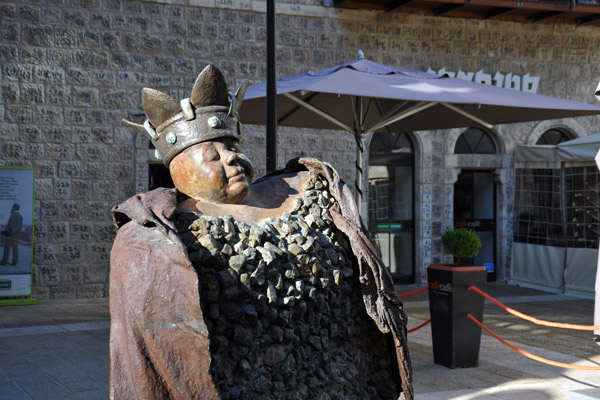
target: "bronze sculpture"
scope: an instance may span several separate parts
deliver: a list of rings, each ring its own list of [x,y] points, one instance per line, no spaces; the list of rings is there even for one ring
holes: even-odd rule
[[[218,68],[209,65],[198,77],[189,98],[179,102],[156,90],[144,89],[142,99],[148,122],[137,127],[148,132],[165,164],[169,167],[176,189],[161,189],[135,196],[112,210],[118,232],[111,254],[111,398],[179,398],[183,399],[254,398],[396,398],[401,390],[407,399],[412,398],[411,372],[406,341],[406,318],[394,293],[392,281],[367,236],[350,193],[333,168],[314,159],[292,160],[285,169],[252,183],[252,166],[237,146],[240,130],[237,113],[243,99],[244,86],[229,98],[224,77]]]

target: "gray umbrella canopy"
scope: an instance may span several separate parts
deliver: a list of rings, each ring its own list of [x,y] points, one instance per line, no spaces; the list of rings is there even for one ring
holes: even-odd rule
[[[285,126],[332,129],[342,129],[355,133],[374,132],[382,130],[388,125],[401,121],[402,130],[407,131],[445,129],[472,126],[490,127],[496,124],[521,122],[600,114],[600,107],[592,105],[487,85],[375,63],[365,59],[357,59],[346,64],[282,78],[277,81],[277,105],[278,125]],[[266,84],[262,83],[248,87],[240,114],[242,122],[249,124],[265,124],[265,108]]]
[[[354,134],[358,142],[357,166],[359,166],[362,151],[359,138],[364,133],[383,131],[392,127],[397,130],[408,131],[429,130],[479,126],[490,128],[496,124],[521,122],[600,114],[600,107],[592,105],[470,82],[462,80],[380,64],[364,59],[358,59],[348,63],[318,71],[311,71],[277,80],[277,125],[321,129],[342,129]],[[241,122],[248,124],[266,124],[266,83],[248,86],[240,112]],[[359,167],[357,181],[361,172]]]

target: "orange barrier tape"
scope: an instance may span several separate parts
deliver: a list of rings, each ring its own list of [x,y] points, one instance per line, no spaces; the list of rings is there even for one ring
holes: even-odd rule
[[[476,292],[492,302],[504,310],[511,314],[523,319],[539,325],[558,328],[578,330],[596,330],[600,329],[600,325],[579,325],[555,322],[540,320],[536,318],[526,315],[508,307],[479,289],[476,287],[471,285],[468,289]]]
[[[558,362],[540,357],[518,348],[512,345],[501,338],[494,333],[469,313],[467,313],[467,317],[468,317],[480,327],[493,337],[511,349],[524,356],[542,363],[558,367],[570,369],[587,370],[595,370],[600,371],[600,366],[586,366],[576,365]]]
[[[425,326],[431,322],[431,319],[428,320],[416,327],[407,331],[407,333],[411,333],[420,329]]]
[[[402,294],[398,294],[397,297],[400,298],[408,297],[409,296],[418,294],[424,292],[428,290],[428,287],[424,287],[424,288],[417,290],[418,291],[409,292]]]

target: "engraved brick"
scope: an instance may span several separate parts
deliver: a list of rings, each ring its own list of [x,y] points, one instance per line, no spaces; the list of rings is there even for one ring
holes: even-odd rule
[[[26,103],[44,103],[44,89],[43,85],[37,84],[22,84],[21,89],[21,100]]]
[[[93,201],[87,202],[86,207],[86,218],[92,220],[101,220],[105,219],[110,218],[110,208],[106,202]]]
[[[99,97],[98,89],[92,89],[88,87],[80,87],[76,86],[72,88],[72,97],[74,105],[83,106],[97,106]]]
[[[71,194],[71,198],[81,200],[86,200],[90,198],[92,194],[91,183],[87,181],[83,180],[73,180],[72,183]]]
[[[115,228],[112,223],[95,223],[95,236],[98,241],[104,242],[108,242],[112,243],[116,234]]]
[[[33,66],[33,78],[35,82],[46,83],[63,83],[65,79],[65,72],[63,68],[47,66]]]
[[[94,243],[96,244],[86,244],[86,261],[89,263],[105,263],[109,262],[110,256],[110,244]]]
[[[7,62],[15,62],[17,59],[17,47],[8,45],[1,44],[0,47],[0,61]]]
[[[56,46],[63,47],[72,47],[76,45],[77,35],[77,30],[70,28],[56,27],[54,34],[55,42]]]
[[[71,198],[71,181],[67,179],[56,179],[54,185],[54,196],[57,198],[63,199],[67,199]]]
[[[1,42],[5,44],[11,42],[17,43],[19,40],[19,25],[15,23],[3,23],[0,27],[0,37],[2,38]]]
[[[152,53],[162,53],[162,39],[158,37],[152,36],[144,36],[140,41],[140,47],[142,51]]]
[[[25,145],[25,149],[24,158],[27,159],[34,160],[38,160],[44,157],[44,147],[42,144],[38,143],[28,143]]]
[[[45,90],[47,91],[45,96],[47,103],[52,104],[62,105],[66,105],[70,104],[71,98],[71,88],[68,86],[46,86]]]
[[[151,19],[147,17],[136,16],[133,19],[134,30],[137,32],[141,32],[145,33],[149,31],[150,29],[151,23]]]
[[[84,30],[82,31],[78,31],[78,42],[80,47],[91,49],[97,49],[100,45],[100,41],[101,37],[99,31],[89,30]]]
[[[113,136],[114,138],[114,133],[112,129],[113,128],[92,128],[92,135],[95,140],[95,141],[105,143],[113,143],[114,141]]]
[[[29,123],[33,122],[33,113],[30,106],[6,106],[5,117],[8,122],[21,123]]]
[[[62,203],[61,209],[61,213],[63,220],[75,221],[83,219],[84,208],[82,203],[78,201],[68,201]]]
[[[17,11],[15,6],[11,4],[0,4],[0,18],[4,21],[10,20],[15,18],[17,14]]]
[[[69,25],[81,27],[85,27],[88,23],[88,16],[86,12],[80,11],[76,11],[66,8],[63,13],[63,22],[65,25]]]
[[[51,286],[50,288],[49,299],[72,299],[76,298],[77,294],[77,286],[66,286]]]
[[[67,49],[61,49],[51,48],[47,50],[47,54],[46,58],[49,65],[61,67],[67,67],[72,65],[73,63],[72,55],[72,51]]]
[[[125,51],[132,52],[138,52],[140,48],[139,43],[139,36],[134,33],[130,33],[126,32],[122,34],[122,46]],[[127,59],[129,60],[130,59],[130,55],[128,55]],[[127,62],[130,63],[130,61]]]
[[[113,181],[105,180],[101,180],[103,181],[99,181],[94,185],[93,190],[94,193],[93,196],[96,199],[106,201],[111,201],[116,198],[115,194],[119,191],[118,190],[117,182]]]
[[[12,143],[7,143],[4,145],[4,149],[3,154],[4,154],[4,158],[11,158],[16,159],[23,158],[25,151],[25,146],[21,143],[14,143],[10,142]]]
[[[73,160],[75,153],[75,147],[73,144],[61,143],[63,144],[49,143],[46,145],[47,158],[53,160]]]
[[[107,15],[99,13],[91,13],[90,16],[90,26],[94,28],[110,29],[111,27],[111,19],[109,15]]]
[[[42,178],[55,177],[57,173],[57,166],[56,162],[47,160],[38,160],[36,163],[36,178]]]
[[[107,263],[102,264],[86,264],[85,268],[82,269],[83,274],[83,278],[85,283],[104,283],[108,281],[108,277],[109,269]]]
[[[83,168],[83,178],[90,179],[99,179],[104,177],[105,170],[104,163],[96,162],[86,162]]]
[[[61,221],[56,221],[48,223],[48,241],[56,243],[63,243],[69,240],[69,226],[67,222]]]
[[[48,286],[57,285],[59,282],[59,277],[58,270],[56,266],[41,266],[39,269],[40,272],[39,277],[39,282],[41,285]],[[38,248],[41,246],[36,246],[36,250],[34,260],[35,263],[44,264],[52,264],[54,261],[54,254],[50,253],[38,252]],[[51,260],[47,259],[51,257]]]
[[[52,201],[40,201],[40,210],[39,214],[42,218],[42,220],[58,220],[60,217],[59,212],[59,208],[56,202]]]
[[[64,121],[63,115],[61,107],[49,106],[39,106],[34,108],[33,118],[35,122],[43,124],[62,124]]]
[[[81,178],[83,174],[81,162],[77,161],[60,161],[58,167],[58,176],[66,178]]]
[[[91,79],[90,72],[86,70],[77,68],[68,69],[66,74],[67,78],[65,83],[73,85],[90,85]]]
[[[22,26],[22,30],[21,34],[23,42],[31,45],[40,46],[51,46],[54,44],[54,40],[52,28],[48,26],[44,26],[30,25],[25,24]]]
[[[20,130],[21,134],[20,135],[21,141],[26,142],[38,142],[42,141],[42,130],[39,126],[35,125],[36,126],[31,126],[21,125]],[[4,127],[2,131],[5,131]]]
[[[40,13],[40,17],[43,22],[47,24],[56,24],[60,23],[61,17],[60,10],[57,8],[43,8]]]
[[[33,65],[12,64],[8,63],[10,64],[5,64],[3,69],[4,75],[8,80],[16,81],[22,81],[31,82],[33,75]]]
[[[86,123],[86,119],[85,115],[86,113],[84,109],[68,108],[64,109],[65,120],[67,124],[72,125],[82,125]]]
[[[20,92],[18,83],[8,82],[3,82],[0,86],[0,98],[6,103],[18,103],[20,98]]]
[[[68,285],[79,284],[83,282],[82,266],[77,265],[63,265],[60,269],[60,283],[64,285]],[[81,254],[81,250],[76,246],[68,246],[64,245],[61,249],[66,249],[66,251],[61,251],[58,255],[59,262],[64,263],[78,262],[82,259]],[[79,257],[70,257],[75,254],[79,254]],[[74,261],[68,261],[72,259]]]

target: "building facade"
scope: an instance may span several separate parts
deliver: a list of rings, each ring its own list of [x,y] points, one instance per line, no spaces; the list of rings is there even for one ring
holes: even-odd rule
[[[124,125],[121,119],[143,121],[140,93],[143,86],[159,89],[179,98],[186,98],[198,73],[209,63],[217,64],[224,72],[232,89],[248,78],[253,84],[266,80],[266,50],[265,1],[200,0],[121,1],[117,0],[7,0],[0,3],[0,125],[4,136],[0,146],[0,164],[35,168],[35,228],[33,272],[33,295],[38,298],[79,298],[108,296],[109,258],[114,232],[110,211],[116,204],[157,184],[157,167],[147,138]],[[493,263],[495,280],[509,278],[512,245],[513,153],[517,144],[535,144],[556,135],[575,138],[599,131],[597,116],[523,124],[499,125],[490,130],[462,129],[365,135],[363,142],[365,150],[362,187],[366,193],[360,207],[398,283],[423,281],[428,263],[450,261],[441,246],[441,234],[454,225],[476,227],[485,241],[483,262]],[[413,13],[339,9],[319,0],[277,2],[277,63],[278,77],[336,65],[355,59],[359,49],[372,61],[423,71],[443,71],[484,79],[498,75],[514,89],[536,89],[536,93],[589,103],[596,102],[593,92],[600,77],[600,26],[521,22],[428,16]],[[354,182],[356,155],[355,138],[342,132],[279,128],[278,164],[297,156],[312,156],[331,163],[348,183]],[[257,177],[265,173],[265,127],[245,126],[242,146],[254,164]]]

